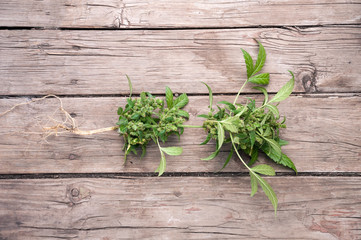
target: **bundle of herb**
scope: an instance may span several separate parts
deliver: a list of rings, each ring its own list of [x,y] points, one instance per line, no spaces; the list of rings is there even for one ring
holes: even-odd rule
[[[165,106],[164,100],[153,96],[148,92],[143,92],[140,94],[140,98],[132,98],[132,83],[127,75],[130,89],[130,96],[124,109],[121,107],[118,108],[119,121],[117,122],[119,134],[124,137],[124,144],[125,158],[124,162],[126,162],[127,155],[131,152],[137,154],[137,149],[142,148],[142,158],[145,154],[148,143],[152,140],[156,143],[159,148],[161,156],[161,160],[159,166],[156,171],[160,176],[164,173],[166,166],[166,161],[165,154],[172,155],[179,155],[183,152],[181,147],[161,147],[159,141],[166,142],[169,135],[182,135],[184,130],[182,124],[189,116],[188,112],[181,110],[189,101],[186,94],[182,94],[178,97],[174,99],[173,93],[170,88],[166,87],[166,100],[167,106]]]
[[[259,53],[255,64],[249,53],[242,49],[247,69],[247,79],[242,86],[236,96],[233,103],[225,101],[217,102],[224,107],[217,106],[218,110],[213,109],[213,98],[211,88],[205,83],[209,91],[209,111],[208,115],[198,115],[206,119],[202,125],[208,134],[206,140],[201,144],[206,144],[212,139],[216,139],[216,150],[208,157],[201,160],[211,160],[217,156],[224,142],[231,142],[232,147],[222,169],[227,165],[235,152],[238,157],[248,170],[251,178],[251,197],[257,192],[259,184],[270,200],[276,212],[278,201],[276,196],[271,186],[258,174],[269,175],[275,175],[275,170],[269,165],[263,164],[251,167],[257,160],[260,151],[264,152],[270,159],[277,163],[290,168],[297,172],[296,168],[292,161],[281,151],[281,146],[288,144],[279,137],[279,130],[286,127],[284,118],[280,122],[280,115],[277,106],[273,104],[284,101],[292,92],[294,85],[294,76],[291,71],[292,79],[284,85],[273,98],[269,99],[266,89],[260,86],[254,86],[253,88],[260,91],[264,94],[264,99],[262,105],[257,107],[254,99],[248,98],[248,103],[243,105],[236,102],[241,92],[247,83],[252,83],[258,85],[267,85],[269,82],[269,73],[256,74],[262,69],[266,59],[266,53],[262,45],[259,41]],[[239,151],[242,151],[250,156],[250,160],[247,164],[241,156]]]

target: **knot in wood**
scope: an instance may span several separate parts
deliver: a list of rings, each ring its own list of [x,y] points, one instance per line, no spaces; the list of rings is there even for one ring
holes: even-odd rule
[[[317,83],[316,78],[317,72],[315,68],[313,68],[305,70],[298,74],[298,78],[301,80],[304,90],[306,93],[310,93],[317,92]]]
[[[91,198],[91,194],[89,189],[82,186],[74,185],[76,184],[72,184],[68,186],[67,187],[67,198],[70,200],[69,205],[69,206],[73,206],[89,200]]]
[[[73,188],[71,191],[71,196],[74,197],[78,197],[79,195],[79,190],[77,188]]]
[[[79,156],[75,154],[74,155],[73,153],[69,154],[69,158],[68,156],[69,160],[74,160],[78,158]]]

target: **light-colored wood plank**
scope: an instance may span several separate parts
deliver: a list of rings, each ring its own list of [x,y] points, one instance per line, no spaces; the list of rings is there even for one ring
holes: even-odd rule
[[[264,45],[268,55],[264,72],[271,72],[271,83],[268,87],[269,91],[276,92],[290,77],[288,70],[294,71],[296,75],[296,92],[361,92],[361,86],[361,39],[360,27],[341,27],[297,29],[252,29],[206,30],[156,31],[62,31],[50,30],[10,31],[6,30],[0,31],[0,70],[1,82],[0,95],[24,95],[53,93],[60,94],[127,94],[129,90],[125,74],[129,75],[133,81],[135,92],[148,91],[155,93],[163,93],[166,85],[181,92],[196,93],[206,93],[207,89],[199,82],[204,81],[210,84],[216,93],[232,93],[237,91],[244,80],[246,71],[240,47],[245,48],[255,57],[259,48],[253,38],[259,39]],[[250,86],[245,89],[246,92],[254,92]]]
[[[55,1],[47,0],[42,1],[30,0],[26,1],[16,0],[2,0],[0,4],[0,26],[38,27],[93,28],[169,28],[200,27],[236,27],[265,25],[272,26],[346,24],[360,24],[361,1],[357,0],[350,1],[338,0],[329,1],[325,0],[272,0],[264,1],[234,0],[210,1],[204,0],[195,2],[191,0],[174,1],[170,0],[105,0],[78,1],[62,0]]]
[[[289,177],[267,178],[279,197],[279,210],[276,218],[271,205],[263,193],[257,193],[254,197],[250,197],[250,185],[248,177],[158,177],[149,178],[108,179],[80,179],[0,180],[0,236],[4,239],[49,239],[53,238],[76,239],[244,239],[287,239],[348,240],[361,238],[361,185],[359,177]]]
[[[41,132],[40,126],[44,126],[48,116],[52,114],[59,105],[55,98],[17,108],[12,112],[0,118],[0,173],[74,173],[107,172],[152,172],[157,168],[160,158],[158,148],[151,143],[146,157],[142,160],[135,156],[131,156],[127,165],[123,166],[122,140],[115,131],[86,137],[68,134],[61,136],[48,138],[48,143],[42,142],[41,135],[33,134],[24,134],[20,132]],[[294,161],[300,172],[361,172],[360,158],[361,152],[361,137],[359,133],[361,128],[360,116],[361,96],[339,95],[323,96],[304,95],[306,96],[293,96],[284,102],[280,104],[280,113],[287,116],[287,129],[281,131],[281,136],[291,143],[283,148],[285,152]],[[214,144],[205,146],[198,145],[205,139],[206,135],[202,129],[187,129],[179,142],[177,137],[172,138],[167,146],[177,145],[185,147],[182,156],[172,157],[167,157],[167,172],[211,172],[218,171],[222,166],[227,156],[225,152],[212,161],[201,161],[200,158],[210,155],[214,150]],[[80,128],[86,130],[113,126],[117,120],[116,108],[124,105],[125,98],[63,98],[65,109],[76,116]],[[190,112],[191,118],[186,124],[202,125],[202,119],[196,115],[207,113],[208,100],[207,96],[190,97],[190,102],[186,108]],[[19,102],[25,99],[0,99],[0,112]],[[245,171],[235,157],[224,171]],[[223,100],[233,101],[233,96],[216,96],[215,102]],[[289,170],[279,167],[277,171],[283,172]]]

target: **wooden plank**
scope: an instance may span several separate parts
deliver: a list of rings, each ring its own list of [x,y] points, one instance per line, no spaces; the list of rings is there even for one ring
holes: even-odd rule
[[[360,193],[361,185],[359,177],[279,177],[267,179],[274,188],[279,198],[279,210],[276,218],[271,205],[263,193],[258,193],[251,199],[249,178],[240,177],[172,177],[109,179],[46,179],[0,180],[0,236],[4,239],[48,239],[52,238],[77,239],[113,239],[115,235],[117,239],[289,239],[348,240],[361,238],[361,210]]]
[[[105,0],[77,1],[61,0],[57,1],[45,0],[41,1],[31,0],[25,2],[20,0],[2,0],[0,4],[0,26],[37,27],[93,28],[174,28],[197,27],[226,27],[263,26],[274,26],[346,24],[360,24],[361,1],[353,1],[335,0],[331,1],[323,0],[299,0],[241,1],[232,0],[211,2],[205,0],[201,1],[184,0],[175,2],[170,0],[165,1],[153,0]]]
[[[361,92],[361,86],[361,53],[361,35],[360,26],[351,27],[268,29],[197,30],[165,31],[58,31],[54,30],[38,31],[0,31],[0,73],[2,86],[0,90],[1,95],[63,94],[128,94],[129,90],[125,74],[129,75],[133,81],[134,88],[137,93],[145,90],[155,93],[163,93],[166,85],[181,92],[196,93],[206,93],[207,89],[199,82],[204,81],[211,85],[215,93],[235,93],[245,79],[245,67],[240,47],[245,48],[255,57],[258,51],[257,44],[252,38],[258,38],[264,45],[268,54],[264,72],[271,72],[271,83],[267,89],[275,93],[290,77],[288,70],[294,71],[296,75],[296,92]],[[255,92],[251,87],[246,87],[245,92]]]
[[[86,137],[68,134],[56,137],[49,137],[46,142],[42,141],[41,135],[32,133],[25,134],[21,132],[41,132],[41,126],[46,125],[48,118],[59,106],[55,98],[21,107],[0,118],[0,173],[81,173],[104,172],[154,172],[160,161],[159,150],[155,145],[151,144],[146,157],[142,160],[137,157],[130,156],[127,166],[123,166],[122,140],[115,131]],[[291,96],[279,106],[281,114],[287,116],[287,129],[281,132],[282,137],[289,141],[289,145],[284,147],[284,151],[294,161],[300,172],[361,172],[360,157],[361,136],[357,133],[361,130],[360,114],[361,100],[360,96],[342,95],[315,95]],[[206,135],[202,129],[186,129],[180,141],[175,136],[167,146],[184,146],[184,152],[181,156],[173,157],[167,157],[167,172],[211,172],[218,171],[222,166],[227,156],[226,151],[212,161],[201,161],[200,158],[210,155],[214,150],[214,144],[205,146],[198,145],[205,139]],[[63,98],[64,106],[76,119],[80,128],[86,130],[113,126],[117,120],[116,109],[125,104],[125,98]],[[190,98],[190,102],[185,109],[190,112],[191,118],[186,124],[201,125],[203,120],[196,115],[207,113],[208,96],[195,96]],[[14,104],[24,101],[24,99],[0,99],[0,113]],[[235,158],[225,170],[231,172],[246,171]],[[233,101],[233,96],[216,96],[215,102],[223,100]],[[279,167],[277,171],[284,172],[289,170]]]

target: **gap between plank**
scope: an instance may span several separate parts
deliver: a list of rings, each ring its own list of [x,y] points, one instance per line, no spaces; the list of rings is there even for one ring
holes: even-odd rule
[[[78,178],[103,178],[120,179],[124,178],[145,177],[153,177],[157,178],[159,174],[155,173],[144,172],[146,173],[55,173],[33,174],[0,174],[0,179],[55,179]],[[236,173],[232,172],[186,172],[167,172],[162,175],[162,178],[167,177],[249,177],[249,172],[240,172]],[[316,177],[361,177],[361,172],[303,172],[296,174],[292,172],[286,173],[277,172],[275,177],[291,176]]]
[[[128,27],[130,28],[123,27],[125,28],[109,27],[98,27],[90,28],[92,27],[87,28],[85,27],[81,28],[77,27],[52,27],[30,26],[0,26],[0,30],[53,30],[76,31],[124,31],[128,30],[131,31],[154,30],[180,31],[183,30],[205,30],[240,29],[265,28],[265,29],[270,28],[277,28],[282,29],[297,28],[302,29],[322,27],[333,27],[346,26],[344,27],[361,26],[361,22],[356,24],[335,24],[313,25],[253,25],[247,26],[211,27],[151,27],[150,28],[144,27],[136,28]]]
[[[290,95],[290,96],[313,97],[317,98],[338,97],[360,97],[361,92],[329,92],[307,93],[297,92]],[[53,94],[61,98],[100,98],[123,97],[129,97],[129,94],[71,94],[67,95],[61,94]],[[47,95],[38,94],[33,95],[0,95],[0,99],[6,99],[27,98],[41,98]],[[213,96],[235,96],[236,92],[232,93],[213,93]],[[264,95],[260,92],[244,92],[239,94],[244,96],[251,95]],[[208,96],[208,93],[185,93],[189,96]],[[152,94],[153,96],[160,97],[164,97],[166,94]],[[132,97],[140,97],[140,94],[132,94]],[[269,92],[269,94],[276,94],[276,92]],[[182,93],[174,92],[174,94],[180,94]]]

